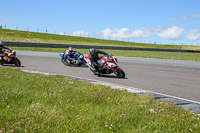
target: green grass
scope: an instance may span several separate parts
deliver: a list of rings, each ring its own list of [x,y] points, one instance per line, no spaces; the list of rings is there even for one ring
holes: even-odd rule
[[[189,53],[171,52],[162,52],[146,51],[142,51],[124,50],[110,50],[102,49],[105,51],[115,56],[120,56],[135,57],[152,58],[168,59],[181,60],[187,60],[196,61],[200,61],[200,54],[198,53]],[[28,47],[10,47],[16,50],[34,51],[47,52],[59,52],[57,53],[67,50],[63,48],[46,48]],[[77,50],[84,54],[89,54],[89,49],[74,49]]]
[[[1,29],[0,32],[0,41],[6,41],[27,42],[33,42],[48,43],[73,44],[94,45],[115,46],[124,46],[135,47],[156,48],[181,49],[200,50],[200,46],[192,46],[172,45],[164,45],[148,44],[138,43],[128,42],[116,41],[99,39],[83,37],[66,36],[62,35],[51,34],[41,33],[32,32],[20,31],[13,30]],[[116,56],[140,57],[149,58],[171,59],[181,60],[185,60],[200,61],[200,54],[198,53],[188,53],[168,52],[162,52],[146,51],[116,50],[103,50],[105,51],[112,54]],[[52,48],[21,48],[13,47],[13,49],[20,50],[40,51],[53,52],[58,52],[65,51],[65,49],[59,48],[56,49]],[[88,54],[89,49],[76,49],[85,54]]]
[[[191,132],[200,133],[200,116],[172,104],[149,98],[142,96],[140,96],[120,90],[113,90],[108,87],[94,85],[81,81],[69,79],[61,76],[49,76],[38,74],[32,74],[23,72],[18,70],[2,68],[1,66],[0,71],[0,132],[50,132],[97,133],[141,133],[151,132],[158,133],[162,132],[177,133],[177,132],[186,133]]]
[[[5,41],[24,42],[31,42],[50,43],[69,44],[74,44],[93,45],[112,46],[134,47],[156,48],[178,49],[185,49],[200,50],[200,46],[195,46],[177,45],[165,45],[149,44],[141,43],[127,42],[121,41],[107,40],[92,38],[83,37],[67,36],[54,34],[38,33],[34,32],[20,31],[4,29],[0,29],[0,41]]]

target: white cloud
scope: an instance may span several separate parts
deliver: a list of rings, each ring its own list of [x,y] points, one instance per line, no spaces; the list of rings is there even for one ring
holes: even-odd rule
[[[141,38],[149,38],[155,36],[156,36],[165,40],[176,40],[180,39],[184,32],[184,29],[179,27],[174,26],[172,27],[160,26],[156,26],[154,27],[149,28],[145,27],[141,27],[137,29],[132,30],[128,28],[115,29],[113,30],[108,28],[102,31],[94,33],[90,33],[80,30],[82,31],[77,31],[73,32],[73,35],[76,36],[83,36],[87,37],[88,36],[92,36],[104,38],[111,38],[120,39],[125,38],[123,39]]]
[[[182,22],[189,21],[193,20],[200,19],[200,14],[192,12],[189,12],[187,16],[184,16],[180,18],[171,18],[170,20],[177,22]]]
[[[191,40],[195,40],[193,41],[198,40],[200,39],[200,28],[196,28],[198,29],[194,29],[189,32],[186,37],[187,37],[187,39]]]
[[[169,27],[164,29],[157,33],[157,37],[158,36],[163,39],[166,40],[176,40],[180,39],[181,35],[183,34],[184,30],[183,28],[178,28],[180,27],[172,26],[174,27]]]
[[[113,30],[109,29],[105,29],[100,35],[101,37],[110,38],[140,38],[145,37],[145,35],[144,31],[140,30],[142,29],[131,30],[127,28],[120,28],[122,29],[117,29]]]
[[[60,32],[62,33],[58,33],[58,35],[65,35],[65,32]]]
[[[89,33],[82,30],[78,31],[73,32],[73,34],[71,35],[76,36],[81,36],[86,37],[90,35]]]
[[[157,36],[165,40],[176,40],[180,39],[180,38],[184,32],[184,30],[185,29],[174,26],[172,27],[158,26],[156,26],[151,28],[141,27],[137,29],[133,30],[132,30],[128,28],[115,29],[113,30],[109,29],[105,29],[104,31],[96,33],[97,34],[101,37],[108,38],[130,38],[128,39],[135,38],[147,38],[155,36]]]
[[[156,36],[161,38],[165,40],[176,40],[180,39],[184,32],[184,29],[179,27],[173,26],[174,27],[160,26],[156,26],[149,28],[143,27],[142,26],[141,31],[142,29],[145,34],[144,35],[144,37],[149,37]]]

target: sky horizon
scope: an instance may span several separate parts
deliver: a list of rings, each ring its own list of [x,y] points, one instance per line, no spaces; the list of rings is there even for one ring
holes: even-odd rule
[[[84,1],[78,0],[56,0],[58,1],[50,0],[21,0],[15,1],[9,0],[1,1],[0,16],[0,26],[8,29],[29,31],[45,33],[47,29],[49,33],[67,35],[90,37],[103,39],[107,39],[128,41],[146,43],[169,44],[174,44],[195,45],[200,46],[200,7],[199,9],[200,1],[196,0],[185,1],[179,0],[169,0],[165,1],[153,0],[152,1],[146,0],[126,0],[122,1],[118,0],[103,0],[99,1],[85,0]]]

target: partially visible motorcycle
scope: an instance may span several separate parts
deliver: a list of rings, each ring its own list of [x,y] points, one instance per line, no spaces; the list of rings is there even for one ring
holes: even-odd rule
[[[76,65],[80,66],[83,65],[84,66],[86,64],[84,59],[84,55],[83,54],[79,52],[74,54],[74,55],[71,56],[71,61],[67,60],[65,57],[65,52],[61,52],[60,54],[61,60],[62,63],[67,66],[72,65]]]
[[[109,74],[114,73],[117,77],[121,78],[125,78],[125,72],[118,66],[117,62],[117,58],[111,55],[106,55],[108,56],[103,56],[98,60],[98,64],[102,64],[103,66],[100,65],[98,66],[102,68],[98,70],[100,71],[98,72],[94,71],[94,68],[88,56],[84,56],[86,57],[84,58],[87,63],[87,65],[93,73],[97,75],[102,74]]]
[[[7,50],[3,50],[1,53],[2,58],[0,57],[2,59],[1,62],[2,66],[4,64],[13,64],[18,67],[22,66],[21,65],[21,64],[20,60],[16,57],[16,51],[12,49],[5,49]]]

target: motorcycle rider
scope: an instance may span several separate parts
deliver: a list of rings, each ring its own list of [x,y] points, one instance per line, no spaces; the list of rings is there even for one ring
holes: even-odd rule
[[[68,64],[72,63],[72,58],[71,57],[78,51],[73,50],[72,46],[71,48],[70,46],[67,51],[66,49],[65,56],[66,61],[67,59]]]
[[[1,53],[3,49],[10,49],[4,46],[2,41],[0,41],[0,64],[3,64],[3,55]]]
[[[98,62],[98,61],[100,58],[98,54],[102,54],[107,55],[109,54],[103,51],[97,50],[99,49],[91,48],[90,51],[89,58],[91,62],[94,67],[94,71],[98,73],[102,70],[104,63],[103,65],[103,61],[100,65]]]

